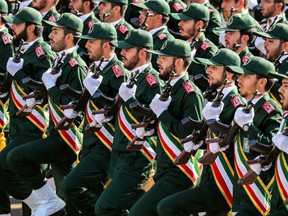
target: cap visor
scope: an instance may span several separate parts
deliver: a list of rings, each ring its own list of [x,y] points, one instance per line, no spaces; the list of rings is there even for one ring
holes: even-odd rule
[[[167,54],[166,54],[158,50],[146,50],[146,52],[147,52],[158,55],[163,56],[172,56]]]
[[[226,28],[218,28],[217,30],[223,31],[227,32],[225,31],[230,32],[242,30],[240,29]]]
[[[87,35],[84,35],[80,36],[75,36],[82,39],[91,40],[98,40],[98,37],[97,39],[94,35],[94,37]]]
[[[265,32],[257,32],[253,33],[254,35],[259,36],[265,38],[277,39],[277,37],[275,37],[275,36]]]
[[[268,75],[274,78],[280,79],[287,78],[288,78],[288,75],[284,74],[277,73],[273,72],[268,72]]]
[[[145,4],[141,3],[132,3],[130,4],[138,8],[145,9],[149,10],[149,9]]]
[[[118,48],[122,49],[126,49],[136,47],[136,46],[126,42],[127,41],[121,41],[115,42],[117,41],[111,41],[110,44]]]
[[[236,66],[226,66],[226,70],[229,72],[237,74],[244,74],[244,71],[242,67]]]
[[[9,16],[3,16],[3,18],[2,16],[3,20],[9,23],[13,23],[13,17]]]
[[[180,20],[190,20],[194,18],[185,15],[181,13],[170,13],[170,15],[173,19]]]
[[[210,59],[202,58],[195,58],[196,61],[202,64],[207,65],[222,66],[222,64],[216,62]]]
[[[54,22],[43,20],[43,22],[51,26],[56,27],[64,28],[65,26],[57,24],[58,23]]]

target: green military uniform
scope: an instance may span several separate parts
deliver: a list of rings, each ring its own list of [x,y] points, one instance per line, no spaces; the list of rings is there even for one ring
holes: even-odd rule
[[[115,26],[115,28],[117,32],[117,39],[119,40],[123,40],[127,34],[132,28],[133,30],[133,27],[127,22],[123,19],[121,19]]]
[[[103,185],[107,179],[111,151],[110,147],[105,146],[108,144],[99,133],[89,132],[85,130],[83,132],[83,143],[80,163],[73,169],[65,179],[62,185],[63,190],[68,200],[85,215],[95,215],[95,204],[103,189]],[[102,73],[103,79],[99,88],[99,91],[106,96],[114,98],[117,94],[121,84],[127,77],[127,70],[123,67],[123,63],[117,59],[116,55],[106,63],[102,63]],[[116,30],[109,24],[102,23],[93,25],[93,31],[88,33],[88,35],[81,36],[84,39],[89,39],[98,40],[96,39],[112,40],[116,40]],[[94,105],[100,109],[104,107],[99,101],[93,100]],[[98,65],[99,61],[92,65],[89,71],[93,71],[96,66]],[[87,110],[84,125],[89,124]],[[113,128],[115,121],[111,122]],[[111,133],[112,136],[115,133]]]
[[[60,17],[60,15],[54,6],[53,8],[46,13],[43,18],[43,20],[54,22]],[[48,37],[52,30],[52,29],[53,28],[45,23],[43,23],[43,27],[44,27],[43,31],[43,35],[44,41],[50,41],[49,37]]]
[[[124,103],[118,112],[115,127],[115,131],[110,162],[110,175],[113,179],[101,195],[96,204],[95,211],[96,215],[127,215],[127,210],[131,208],[144,192],[141,185],[144,181],[148,179],[148,173],[151,167],[150,161],[139,151],[130,151],[125,148],[129,142],[129,140],[123,132],[123,123],[125,127],[130,127],[129,123],[123,122],[123,113],[128,111],[130,116],[140,122],[143,120],[143,116],[134,110],[130,109],[129,104],[137,102],[144,105],[148,105],[151,101],[155,94],[160,93],[160,89],[161,83],[158,72],[154,70],[150,64],[146,64],[142,66],[134,68],[133,72],[139,69],[140,73],[136,77],[136,84],[137,88],[134,96]],[[131,34],[126,37],[125,41],[121,41],[116,44],[114,44],[120,48],[145,47],[152,49],[153,45],[152,37],[149,33],[142,30],[131,30]]]
[[[177,166],[173,164],[173,160],[170,159],[170,155],[167,154],[164,146],[161,141],[161,135],[158,135],[157,140],[156,160],[157,162],[157,171],[154,177],[155,184],[149,191],[145,193],[131,209],[129,215],[133,216],[150,215],[157,215],[157,204],[164,198],[170,195],[189,188],[192,184],[190,178]],[[163,111],[158,118],[161,124],[170,131],[170,133],[179,138],[179,139],[184,138],[191,133],[190,128],[182,124],[181,120],[188,116],[196,120],[201,121],[202,117],[201,112],[204,105],[204,101],[202,93],[189,79],[188,73],[184,73],[186,74],[180,78],[174,83],[172,84],[171,95],[172,100],[167,110]],[[166,46],[159,51],[153,51],[159,55],[165,55],[183,58],[187,58],[191,57],[191,53],[189,45],[185,41],[175,40],[168,40]]]

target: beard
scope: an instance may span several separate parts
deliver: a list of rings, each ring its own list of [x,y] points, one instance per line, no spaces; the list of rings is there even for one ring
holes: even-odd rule
[[[140,56],[136,55],[134,56],[128,61],[129,60],[124,57],[121,57],[127,61],[124,63],[124,67],[128,69],[129,70],[131,70],[135,68],[139,61],[139,57]]]
[[[167,81],[169,78],[171,73],[174,69],[174,61],[173,64],[170,65],[170,66],[163,70],[163,72],[159,74],[160,79],[165,80],[163,81]]]
[[[224,72],[222,74],[221,80],[217,82],[210,84],[211,91],[212,90],[216,90],[220,88],[220,86],[221,88],[226,78],[226,76]]]
[[[27,27],[25,27],[25,28],[22,32],[17,35],[16,35],[14,31],[13,33],[15,36],[15,38],[13,40],[13,44],[15,47],[19,47],[21,39],[22,40],[27,41],[28,37],[27,32]]]
[[[33,0],[32,3],[32,7],[37,10],[39,11],[43,9],[47,6],[47,0],[42,0],[39,4],[39,6],[34,6],[33,4]]]

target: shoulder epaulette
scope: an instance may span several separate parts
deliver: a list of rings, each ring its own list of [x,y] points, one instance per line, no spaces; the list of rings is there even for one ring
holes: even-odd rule
[[[243,64],[247,63],[250,59],[250,57],[246,55],[241,59],[242,63]]]
[[[268,101],[262,105],[262,107],[266,112],[267,114],[271,114],[275,109],[275,107]]]
[[[129,32],[129,31],[128,27],[124,25],[120,25],[117,29],[119,31],[123,34],[127,32]]]
[[[118,78],[125,76],[124,75],[124,73],[119,65],[113,65],[112,67],[112,71],[113,71],[117,79]]]
[[[48,19],[48,21],[55,22],[56,22],[56,17],[52,14]]]
[[[162,33],[158,35],[158,38],[161,40],[163,40],[167,38],[167,35],[164,33]]]
[[[145,78],[146,81],[151,88],[154,84],[158,84],[158,82],[156,78],[151,74],[148,74]]]
[[[234,108],[237,108],[242,105],[242,102],[239,96],[236,96],[232,98],[231,101],[232,104]]]
[[[95,24],[95,21],[89,21],[87,24],[88,28],[90,29],[93,24]]]
[[[42,47],[43,46],[37,46],[35,49],[35,53],[38,59],[42,56],[45,56],[45,53]]]
[[[202,51],[206,51],[207,49],[211,48],[210,44],[208,42],[204,41],[201,45],[200,48]]]
[[[190,94],[191,92],[195,92],[195,90],[191,82],[187,82],[183,83],[184,90],[185,90],[187,94]]]
[[[178,2],[175,2],[171,7],[174,11],[178,13],[184,10],[183,6]]]
[[[77,64],[78,66],[78,63],[76,59],[75,58],[71,58],[69,61],[69,63],[72,68],[76,66]]]
[[[11,41],[8,34],[3,34],[1,37],[3,42],[5,45],[10,44],[13,42]]]

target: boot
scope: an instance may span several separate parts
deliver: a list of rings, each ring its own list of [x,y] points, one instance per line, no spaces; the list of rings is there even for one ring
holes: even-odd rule
[[[22,201],[28,205],[31,210],[31,215],[33,216],[36,210],[41,206],[43,202],[42,201],[39,197],[35,192],[36,191],[32,191],[32,192],[26,199],[22,200]],[[10,215],[9,213],[8,215]]]
[[[46,183],[45,185],[35,191],[42,201],[42,205],[35,211],[34,216],[41,216],[60,215],[65,215],[65,205],[66,205],[64,201],[58,197],[51,187]]]

